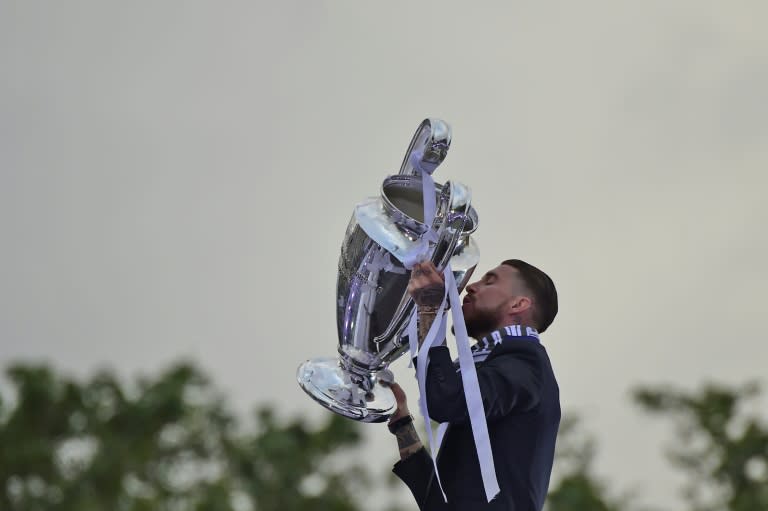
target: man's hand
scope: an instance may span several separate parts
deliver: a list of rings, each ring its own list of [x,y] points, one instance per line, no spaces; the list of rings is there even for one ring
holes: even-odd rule
[[[427,335],[445,295],[445,276],[437,270],[431,260],[414,265],[408,287],[408,291],[418,306],[418,343],[419,349]]]
[[[397,439],[400,456],[402,461],[423,448],[423,447],[412,421],[396,429],[394,433]],[[389,423],[392,424],[398,420],[410,415],[407,404],[407,398],[402,388],[396,383],[393,382],[388,385],[392,390],[396,400],[397,407],[394,413],[390,416]]]
[[[390,416],[389,421],[391,423],[410,414],[407,403],[407,398],[405,393],[399,384],[393,382],[389,386],[393,393],[396,400],[397,407],[394,413]]]
[[[439,272],[431,261],[426,261],[421,263],[417,263],[412,269],[411,276],[408,287],[408,292],[419,307],[431,309],[432,308],[437,309],[440,305],[445,295],[445,279],[443,274]]]

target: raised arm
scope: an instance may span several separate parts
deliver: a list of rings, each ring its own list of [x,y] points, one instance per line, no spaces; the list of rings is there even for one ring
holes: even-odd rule
[[[414,265],[408,287],[409,293],[417,305],[418,317],[418,345],[421,346],[431,326],[436,318],[436,314],[445,295],[445,278],[430,261]]]
[[[392,383],[390,387],[395,396],[397,404],[397,408],[394,414],[390,417],[388,426],[391,432],[396,436],[401,460],[403,460],[423,448],[423,446],[414,426],[412,417],[408,408],[406,396],[401,387],[396,383]]]
[[[390,420],[390,431],[396,436],[401,459],[393,466],[393,471],[410,489],[421,511],[427,511],[449,510],[443,499],[442,494],[434,476],[434,467],[432,459],[420,441],[409,413],[405,394],[398,384],[392,382],[391,387],[398,403],[398,408]]]

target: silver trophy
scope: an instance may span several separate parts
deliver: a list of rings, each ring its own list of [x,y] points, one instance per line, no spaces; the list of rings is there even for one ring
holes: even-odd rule
[[[337,294],[338,358],[317,358],[306,361],[299,366],[297,376],[299,384],[309,396],[331,411],[361,422],[383,422],[395,411],[396,403],[392,391],[381,382],[387,383],[387,372],[382,373],[392,362],[408,351],[409,342],[406,331],[411,315],[415,313],[414,304],[407,291],[410,274],[402,261],[420,250],[442,272],[449,262],[460,293],[463,289],[479,260],[479,252],[471,236],[478,226],[477,214],[471,206],[469,188],[455,182],[435,183],[434,220],[429,226],[425,222],[423,175],[432,173],[445,159],[451,140],[450,126],[438,119],[426,119],[418,128],[405,155],[399,174],[387,177],[383,182],[379,196],[367,199],[356,207],[343,240],[338,267]]]

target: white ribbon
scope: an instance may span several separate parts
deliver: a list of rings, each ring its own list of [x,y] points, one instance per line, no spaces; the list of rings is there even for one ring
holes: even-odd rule
[[[480,389],[456,283],[450,264],[444,270],[446,292],[430,329],[420,348],[418,347],[417,310],[413,311],[407,328],[411,359],[418,355],[419,362],[416,369],[417,380],[420,392],[419,407],[426,424],[429,445],[436,478],[445,501],[448,501],[441,483],[436,461],[438,452],[448,426],[447,423],[440,424],[437,433],[437,441],[434,440],[426,399],[426,375],[429,362],[429,351],[434,344],[441,343],[445,338],[447,321],[444,315],[446,303],[450,301],[460,367],[466,403],[478,456],[486,496],[489,503],[500,491],[496,476],[490,441]],[[408,253],[399,258],[406,269],[412,269],[413,265],[424,260],[429,256],[430,244],[437,242],[437,234],[432,227],[436,211],[436,196],[434,182],[429,171],[422,169],[419,163],[421,158],[414,153],[413,162],[422,179],[422,192],[424,212],[424,222],[429,229]]]
[[[430,254],[430,244],[437,242],[438,238],[437,233],[433,228],[433,224],[436,213],[436,191],[434,181],[430,173],[420,167],[421,155],[414,153],[412,162],[415,169],[421,177],[422,183],[422,194],[424,223],[428,229],[421,237],[417,243],[405,254],[401,257],[401,261],[406,269],[411,269],[414,265],[427,259]]]
[[[455,337],[465,397],[482,476],[486,496],[489,503],[499,492],[500,490],[497,480],[485,413],[474,361],[464,320],[457,287],[450,264],[445,270],[445,283],[450,303]]]
[[[426,376],[426,369],[429,358],[428,351],[435,344],[445,339],[445,321],[444,314],[447,298],[446,292],[432,324],[420,348],[418,342],[417,305],[413,309],[407,328],[411,361],[410,368],[414,357],[418,356],[422,363],[417,365],[416,376],[420,391],[419,400],[419,408],[426,425],[429,445],[436,478],[445,502],[447,500],[440,481],[439,473],[436,462],[437,454],[445,429],[439,430],[437,442],[434,441],[432,429],[427,407],[425,390]],[[429,258],[430,252],[430,243],[437,243],[437,234],[433,228],[433,224],[436,211],[436,196],[434,182],[430,174],[419,166],[421,157],[413,153],[412,159],[413,166],[422,177],[422,195],[424,218],[424,223],[428,228],[419,241],[401,260],[406,269],[410,269],[416,264]]]
[[[436,479],[445,498],[436,462],[439,449],[447,429],[448,423],[439,424],[436,442],[433,436],[426,396],[426,377],[429,360],[429,350],[445,338],[447,323],[444,313],[446,302],[450,303],[459,362],[467,408],[476,448],[486,497],[489,502],[497,495],[500,490],[496,476],[495,468],[483,403],[473,357],[461,308],[458,291],[450,264],[444,269],[446,293],[435,319],[418,352],[418,361],[416,373],[420,394],[419,399],[419,407],[427,429],[428,443],[433,461]],[[412,354],[417,350],[417,334],[410,329],[415,323],[415,310],[409,328],[410,349]]]
[[[437,442],[434,441],[431,424],[431,420],[429,416],[426,397],[426,378],[427,368],[429,361],[429,350],[436,344],[440,343],[445,339],[446,323],[444,314],[447,298],[447,294],[445,294],[436,316],[421,346],[418,351],[419,363],[417,364],[416,373],[417,381],[420,392],[419,399],[419,408],[424,419],[428,437],[428,442],[434,467],[435,475],[444,498],[447,501],[445,494],[443,490],[436,461],[439,448],[443,435],[439,433]]]

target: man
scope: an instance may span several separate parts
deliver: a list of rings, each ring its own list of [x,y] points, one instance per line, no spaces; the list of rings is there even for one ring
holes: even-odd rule
[[[410,416],[405,395],[400,385],[392,384],[398,407],[389,422],[390,430],[397,438],[401,458],[392,471],[408,485],[422,511],[445,510],[480,510],[541,511],[546,495],[553,461],[555,442],[560,418],[559,391],[547,353],[539,341],[538,334],[545,331],[557,313],[557,293],[552,280],[539,269],[523,261],[513,259],[504,262],[467,287],[462,307],[468,334],[479,342],[472,347],[483,402],[500,493],[489,503],[486,498],[463,390],[461,375],[452,361],[447,346],[430,348],[426,384],[426,396],[429,415],[435,421],[449,423],[437,460],[439,475],[447,500],[446,504],[435,476],[432,460],[420,441]],[[431,262],[414,265],[408,290],[419,307],[419,344],[423,341],[444,295],[444,278]]]

